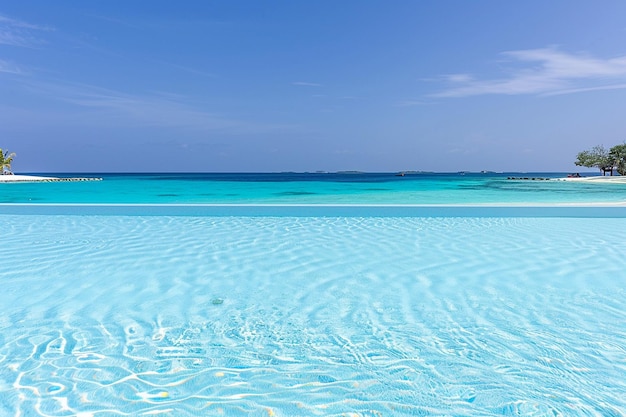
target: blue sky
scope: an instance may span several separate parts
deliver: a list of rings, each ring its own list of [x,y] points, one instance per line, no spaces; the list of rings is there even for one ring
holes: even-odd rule
[[[397,171],[402,170],[454,171],[581,171],[573,164],[577,152],[599,144],[609,147],[626,141],[626,2],[621,0],[587,1],[575,0],[483,1],[447,0],[237,1],[0,1],[0,147],[15,152],[14,172],[314,171],[327,170]]]

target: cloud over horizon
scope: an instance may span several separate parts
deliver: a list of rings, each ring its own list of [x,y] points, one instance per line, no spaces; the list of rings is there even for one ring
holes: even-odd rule
[[[51,28],[28,23],[20,20],[10,18],[0,14],[0,44],[19,47],[31,47],[42,42],[32,32],[41,31],[49,31]]]
[[[503,52],[501,55],[505,57],[507,63],[512,64],[503,78],[477,79],[469,74],[453,74],[442,76],[451,86],[438,93],[433,94],[434,97],[465,97],[481,95],[521,95],[525,94],[548,95],[569,94],[588,91],[618,89],[626,88],[626,56],[622,56],[606,59],[595,58],[587,54],[572,54],[561,51],[554,47],[546,48]]]
[[[293,129],[293,126],[277,123],[261,123],[249,121],[243,118],[219,113],[203,106],[195,106],[189,103],[189,97],[165,92],[143,93],[131,93],[90,85],[60,81],[44,81],[25,79],[14,84],[20,92],[36,98],[40,102],[54,103],[56,109],[65,108],[65,118],[58,114],[51,121],[45,117],[38,118],[42,124],[46,120],[55,124],[70,124],[74,126],[82,125],[95,127],[112,126],[127,128],[137,127],[144,128],[150,127],[175,129],[179,131],[216,132],[222,134],[235,135],[256,133],[279,132]],[[18,107],[9,107],[4,110],[6,117],[8,113],[23,114]]]
[[[0,72],[8,73],[13,74],[22,74],[23,72],[19,67],[11,62],[0,59]]]

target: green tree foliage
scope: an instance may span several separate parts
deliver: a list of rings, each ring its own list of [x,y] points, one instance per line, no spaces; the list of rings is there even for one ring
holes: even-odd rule
[[[614,146],[609,150],[609,154],[613,161],[614,168],[616,166],[617,172],[621,175],[626,175],[626,142],[623,144]]]
[[[588,167],[598,167],[604,176],[608,170],[612,175],[614,164],[614,160],[609,151],[605,149],[603,145],[597,145],[590,150],[579,152],[574,165]]]
[[[15,155],[15,153],[10,153],[7,151],[3,151],[0,147],[0,173],[3,174],[6,172],[11,173],[11,164]]]

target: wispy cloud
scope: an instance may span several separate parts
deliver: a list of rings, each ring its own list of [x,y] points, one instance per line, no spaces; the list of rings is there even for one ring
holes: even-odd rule
[[[37,37],[36,32],[53,30],[51,28],[44,26],[37,25],[0,15],[0,44],[22,47],[31,47],[43,42]]]
[[[154,60],[159,64],[164,65],[192,74],[210,78],[217,78],[217,75],[214,73],[195,68],[190,67],[177,64],[160,60]]]
[[[23,72],[20,67],[8,61],[2,60],[0,58],[0,73],[22,74]]]
[[[86,13],[85,15],[86,17],[95,19],[106,22],[135,29],[140,28],[140,25],[131,21],[101,14]]]
[[[505,60],[510,66],[503,77],[491,79],[478,79],[469,74],[450,74],[443,77],[450,85],[447,89],[433,95],[437,97],[462,97],[491,94],[512,95],[530,94],[543,95],[570,94],[588,91],[618,89],[625,88],[626,76],[626,55],[607,59],[596,58],[586,54],[572,54],[561,51],[555,48],[538,49],[513,51],[501,53]]]
[[[321,87],[322,85],[317,83],[298,81],[290,83],[293,85],[300,86],[317,87]]]
[[[140,29],[145,30],[150,29],[173,30],[182,27],[188,28],[194,26],[205,28],[212,27],[229,26],[233,24],[233,21],[223,20],[218,20],[201,16],[197,16],[193,18],[188,17],[181,19],[170,16],[165,16],[160,18],[156,16],[143,16],[136,18],[123,15],[107,15],[99,13],[86,13],[85,17],[94,19],[111,24],[134,29]]]
[[[19,84],[31,94],[38,96],[43,100],[69,104],[74,109],[63,110],[64,106],[57,106],[59,112],[63,111],[72,119],[72,123],[81,123],[95,127],[103,125],[107,126],[148,127],[182,129],[209,132],[219,132],[227,134],[240,134],[291,130],[293,126],[266,123],[261,125],[207,110],[204,106],[193,106],[188,103],[188,98],[179,95],[159,92],[151,94],[131,94],[90,85],[61,82],[43,82],[22,80]]]
[[[626,89],[626,84],[611,84],[611,85],[591,87],[587,87],[579,88],[567,89],[543,94],[545,95],[558,95],[578,93],[585,92],[596,91],[607,90]]]
[[[51,28],[47,26],[38,25],[29,23],[15,19],[10,18],[2,15],[0,15],[0,24],[14,27],[18,28],[38,30],[51,30]]]
[[[399,101],[395,103],[395,107],[409,107],[418,106],[426,104],[426,102],[421,100],[402,100],[404,101]]]

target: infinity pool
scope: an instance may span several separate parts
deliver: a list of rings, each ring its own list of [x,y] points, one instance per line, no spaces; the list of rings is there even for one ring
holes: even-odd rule
[[[3,250],[0,266],[0,415],[41,416],[173,415],[358,416],[418,415],[455,416],[480,415],[618,416],[626,414],[626,247],[623,243],[626,218],[621,212],[582,210],[473,208],[464,215],[447,210],[394,212],[382,207],[353,212],[317,207],[315,214],[298,207],[264,212],[249,208],[236,214],[157,208],[148,216],[129,209],[96,206],[87,212],[64,207],[33,208],[20,214],[6,205],[0,212]]]

